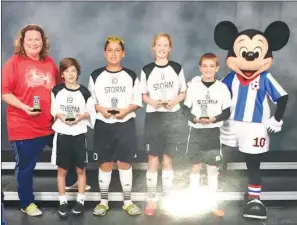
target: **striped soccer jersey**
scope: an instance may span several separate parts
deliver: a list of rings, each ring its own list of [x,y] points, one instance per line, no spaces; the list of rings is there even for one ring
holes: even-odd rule
[[[268,102],[268,96],[272,100],[275,105],[281,96],[287,95],[286,91],[282,88],[278,82],[273,78],[271,74],[266,71],[262,73],[257,77],[250,82],[245,85],[241,83],[239,76],[233,70],[221,81],[226,84],[231,93],[232,99],[232,103],[230,120],[257,123],[262,123],[270,118],[270,108]]]
[[[169,61],[167,65],[161,66],[153,62],[144,66],[141,72],[140,85],[142,94],[148,94],[151,99],[156,100],[164,100],[166,101],[174,99],[181,92],[185,92],[187,87],[186,84],[183,69],[181,65],[173,61]],[[148,104],[146,108],[146,112],[156,112],[154,111],[163,112],[167,112],[169,111],[174,112],[180,109],[180,105],[178,104],[173,107],[172,110],[167,109],[163,107],[156,109],[152,106]]]

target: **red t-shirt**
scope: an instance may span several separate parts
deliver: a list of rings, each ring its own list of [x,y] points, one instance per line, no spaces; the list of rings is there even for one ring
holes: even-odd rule
[[[51,128],[52,124],[52,117],[50,113],[51,99],[51,89],[58,83],[60,83],[60,79],[58,75],[58,70],[52,58],[47,56],[44,61],[38,61],[22,57],[18,55],[14,55],[6,62],[2,70],[2,94],[12,93],[22,102],[27,105],[33,107],[33,96],[39,96],[40,100],[40,107],[42,111],[39,115],[32,117],[28,115],[23,111],[8,104],[7,113],[7,121],[8,137],[9,141],[30,139],[49,135],[54,133]]]

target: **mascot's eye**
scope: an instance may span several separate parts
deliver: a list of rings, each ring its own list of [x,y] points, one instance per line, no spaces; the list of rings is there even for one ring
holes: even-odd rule
[[[248,51],[249,50],[245,47],[241,47],[239,53],[239,55],[243,58],[245,58],[246,55]]]
[[[256,47],[254,50],[254,54],[255,58],[259,58],[260,55],[261,57],[262,49],[260,47]]]

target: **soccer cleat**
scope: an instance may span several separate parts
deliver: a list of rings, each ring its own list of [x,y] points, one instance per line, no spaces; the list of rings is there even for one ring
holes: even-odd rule
[[[80,215],[82,213],[83,205],[82,203],[78,202],[77,201],[74,207],[73,206],[72,213],[75,215]]]
[[[62,202],[64,203],[60,204],[58,211],[58,212],[61,218],[62,217],[67,217],[68,215],[68,204],[66,202]]]
[[[109,210],[109,206],[103,205],[104,204],[99,204],[94,208],[93,213],[94,215],[98,216],[102,216],[106,215],[107,211]]]
[[[139,207],[133,203],[132,204],[125,206],[125,205],[121,208],[129,214],[129,215],[134,216],[141,214],[141,211]]]
[[[215,216],[220,217],[224,217],[224,211],[220,209],[216,208],[217,209],[213,209],[212,211]]]
[[[248,200],[247,204],[244,209],[243,217],[247,218],[262,219],[267,219],[267,209],[263,203],[258,199],[254,199],[249,201]]]
[[[151,201],[149,201],[146,206],[145,210],[145,214],[149,216],[153,216],[155,214],[156,208],[156,204]]]

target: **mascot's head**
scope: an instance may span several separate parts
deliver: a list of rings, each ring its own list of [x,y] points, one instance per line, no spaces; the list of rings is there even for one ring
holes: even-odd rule
[[[222,21],[215,27],[214,36],[215,43],[221,48],[228,51],[227,62],[227,66],[245,79],[252,79],[272,66],[272,51],[276,51],[281,49],[287,44],[290,35],[290,31],[286,23],[279,21],[275,21],[268,26],[264,32],[252,29],[248,29],[240,32],[238,32],[237,28],[232,22],[226,21]]]

